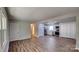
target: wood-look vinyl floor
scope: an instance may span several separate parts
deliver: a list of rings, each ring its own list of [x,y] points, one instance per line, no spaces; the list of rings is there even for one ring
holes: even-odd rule
[[[9,52],[74,52],[74,50],[72,49],[74,49],[76,44],[76,40],[75,39],[71,39],[56,37],[50,36],[46,36],[44,37],[35,38],[29,39],[19,40],[10,42],[9,47]]]

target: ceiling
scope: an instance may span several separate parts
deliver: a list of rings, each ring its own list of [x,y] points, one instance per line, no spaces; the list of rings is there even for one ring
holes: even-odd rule
[[[41,22],[41,23],[46,24],[56,24],[62,23],[66,22],[64,23],[69,22],[76,22],[75,18],[76,20],[76,17],[69,17],[67,18],[61,19],[53,21],[54,20],[50,20]]]
[[[79,12],[79,8],[77,7],[8,7],[7,10],[9,16],[8,16],[10,20],[20,20],[33,21],[44,20],[51,19],[55,17],[56,17],[67,14],[72,13]]]

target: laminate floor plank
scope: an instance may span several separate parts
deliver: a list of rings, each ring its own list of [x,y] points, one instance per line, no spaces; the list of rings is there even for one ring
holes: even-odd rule
[[[59,37],[49,36],[46,36],[42,37],[29,39],[19,40],[10,42],[9,47],[9,52],[76,52],[72,49],[74,49],[76,45],[76,40],[74,39],[63,38]]]

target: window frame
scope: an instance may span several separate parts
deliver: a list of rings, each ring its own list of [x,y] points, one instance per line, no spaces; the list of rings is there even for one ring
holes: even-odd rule
[[[1,38],[0,38],[1,40],[0,40],[1,42],[0,42],[0,47],[2,52],[3,47],[3,48],[7,39],[7,16],[6,16],[6,13],[4,8],[0,8],[0,13],[2,14],[0,16],[1,16],[1,19],[0,20],[1,20],[1,29],[0,32],[1,32],[0,34],[1,34]],[[2,21],[3,18],[2,17],[4,17],[4,19],[5,19],[4,22]],[[3,28],[3,23],[4,23],[4,26],[5,28]],[[5,20],[6,20],[6,21]],[[5,22],[6,22],[6,23]],[[5,26],[6,26],[6,27]],[[5,33],[5,34],[4,34]]]

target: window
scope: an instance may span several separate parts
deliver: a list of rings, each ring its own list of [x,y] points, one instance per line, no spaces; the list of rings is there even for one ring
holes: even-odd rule
[[[6,18],[3,14],[2,17],[2,30],[6,30],[7,29],[6,22],[7,24],[6,19]]]
[[[54,27],[53,26],[49,26],[49,30],[52,31],[54,31]]]
[[[3,45],[4,45],[7,39],[7,19],[4,13],[2,12],[5,12],[3,8],[1,8],[0,11],[0,48],[3,49]]]
[[[2,42],[1,40],[2,44],[3,45],[6,40],[7,36],[6,38],[7,33],[6,35],[7,29],[7,25],[6,27],[7,23],[6,25],[7,21],[6,23],[7,20],[5,16],[4,15],[3,13],[2,16]]]

